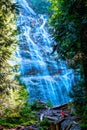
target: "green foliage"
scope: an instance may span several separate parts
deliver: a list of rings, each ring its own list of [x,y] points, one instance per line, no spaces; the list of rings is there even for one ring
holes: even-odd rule
[[[44,108],[43,104],[40,102],[36,100],[36,102],[35,100],[32,104],[31,102],[31,110],[33,110],[37,111]]]
[[[87,104],[86,106],[87,102],[87,96],[85,92],[86,91],[84,85],[85,87],[85,83],[83,82],[79,82],[77,85],[72,87],[72,91],[70,93],[70,97],[73,98],[73,104],[75,109],[74,109],[77,115],[79,115],[82,121],[81,122],[82,127],[87,127],[86,123],[87,125]]]
[[[15,9],[16,5],[9,0],[4,0],[6,1],[1,0],[0,3],[0,116],[3,116],[5,113],[5,109],[8,107],[12,107],[11,102],[12,99],[15,101],[15,98],[16,96],[12,98],[12,93],[13,93],[13,95],[17,94],[16,88],[19,91],[20,88],[18,82],[17,83],[14,79],[14,75],[16,75],[12,72],[13,68],[9,63],[8,61],[13,53],[15,51],[17,42],[16,35],[13,35],[15,31],[16,33],[17,28],[15,24],[16,16],[16,12],[15,14],[16,10]],[[13,110],[15,107],[15,105],[13,105]],[[13,90],[14,88],[14,92]]]
[[[32,111],[30,108],[30,104],[27,102],[28,98],[28,93],[26,89],[22,87],[21,86],[20,90],[14,91],[13,89],[11,95],[8,95],[6,102],[7,103],[5,105],[3,104],[3,108],[2,106],[1,109],[3,112],[4,113],[1,117],[0,124],[1,124],[7,127],[10,127],[22,125],[27,125],[35,123],[37,120],[35,116],[36,116],[36,112]],[[5,106],[6,105],[7,104],[8,106],[7,107]]]
[[[46,106],[52,108],[53,106],[51,102],[49,100],[47,103],[46,101]]]
[[[17,28],[15,24],[16,15],[15,12],[15,8],[13,8],[14,3],[11,3],[9,0],[5,1],[1,0],[0,3],[0,92],[2,92],[6,93],[8,91],[7,88],[14,88],[14,86],[17,86],[17,83],[14,83],[13,85],[14,79],[11,73],[10,72],[11,68],[12,68],[8,63],[8,61],[11,56],[11,55],[16,48],[17,41],[16,37],[17,36],[12,34],[17,30]]]
[[[27,101],[28,101],[28,93],[27,91],[20,82],[18,82],[16,77],[19,77],[20,73],[19,75],[17,72],[18,65],[12,66],[12,64],[10,64],[10,59],[11,61],[17,59],[12,55],[14,55],[17,45],[17,39],[18,29],[15,23],[15,21],[17,17],[17,4],[12,2],[11,0],[0,0],[0,124],[5,126],[8,127],[12,127],[18,125],[28,125],[35,122],[36,121],[35,117],[35,113],[31,112],[30,106]]]
[[[76,61],[77,60],[81,60],[82,56],[81,58],[81,53],[83,53],[81,47],[81,27],[83,23],[84,19],[86,24],[87,22],[87,13],[86,8],[87,10],[86,1],[87,0],[81,0],[80,2],[77,0],[76,1],[70,0],[71,1],[65,0],[60,0],[56,1],[58,0],[51,1],[53,0],[48,0],[52,3],[50,8],[51,8],[52,11],[53,9],[53,14],[50,19],[49,21],[51,26],[53,27],[53,35],[56,42],[57,40],[58,46],[57,44],[56,50],[61,57],[62,58],[66,60],[68,60],[70,59],[72,63],[72,60]],[[82,10],[83,6],[84,8],[83,12],[80,12],[80,8]]]
[[[39,122],[38,126],[40,130],[48,130],[49,127],[51,122],[49,122],[51,121],[46,118],[43,119],[43,120]]]
[[[84,99],[86,98],[85,91],[84,83],[82,82],[79,83],[75,85],[77,86],[73,86],[71,92],[70,93],[70,97],[74,99],[74,101],[73,101],[75,105],[76,107],[77,105],[76,110],[78,113],[81,109],[80,110],[81,105],[84,106],[85,106],[85,105],[87,101]],[[80,99],[80,100],[79,101],[79,99]]]
[[[82,126],[84,126],[86,130],[87,128],[87,105],[86,107],[87,101],[87,0],[48,0],[52,3],[51,4],[50,10],[54,12],[53,13],[49,20],[49,22],[51,26],[53,29],[53,35],[55,42],[56,40],[57,45],[53,47],[53,52],[55,52],[56,51],[60,57],[61,58],[67,61],[68,65],[74,69],[76,74],[81,76],[81,82],[79,81],[78,81],[79,83],[72,87],[71,96],[73,100],[76,111],[76,112],[82,119]],[[84,80],[84,84],[82,81],[82,80]]]
[[[50,108],[53,106],[50,101],[46,102],[46,104],[44,104],[44,103],[37,100],[33,102],[32,102],[30,106],[31,108],[31,110],[33,110],[37,111],[43,109],[47,107],[51,107]]]

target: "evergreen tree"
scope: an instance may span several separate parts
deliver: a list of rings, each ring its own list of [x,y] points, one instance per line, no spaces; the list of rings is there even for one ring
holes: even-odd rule
[[[12,67],[9,63],[9,61],[11,57],[14,53],[16,49],[17,45],[17,36],[18,32],[19,32],[15,23],[16,21],[18,11],[18,7],[16,3],[14,3],[10,0],[0,0],[0,124],[5,125],[11,127],[15,125],[19,125],[24,123],[28,124],[34,122],[35,118],[34,115],[32,118],[32,114],[30,108],[30,107],[27,101],[28,101],[28,93],[27,91],[20,82],[17,81],[16,78],[19,74],[16,75],[16,71],[17,65],[13,66]],[[16,57],[12,57],[14,58]],[[11,59],[13,60],[15,59]]]
[[[77,84],[72,91],[71,94],[73,98],[74,103],[80,116],[85,115],[82,120],[82,121],[85,125],[86,128],[87,120],[87,98],[87,1],[85,0],[48,0],[51,2],[51,6],[50,8],[52,12],[52,15],[49,21],[51,26],[53,27],[53,35],[54,39],[57,43],[57,45],[53,47],[53,52],[57,51],[61,58],[67,61],[68,65],[74,69],[75,69],[75,73],[79,71],[78,75],[81,75],[81,79],[80,77],[81,82],[77,83]],[[85,92],[80,92],[83,90]],[[82,105],[82,110],[81,107],[81,103]],[[79,99],[81,100],[77,100],[77,98]]]

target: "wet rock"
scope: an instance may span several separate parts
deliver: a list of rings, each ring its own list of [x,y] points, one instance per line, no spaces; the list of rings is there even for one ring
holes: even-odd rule
[[[51,123],[51,127],[55,129],[51,129],[54,130],[56,130],[56,126],[60,127],[61,130],[81,130],[81,128],[79,122],[79,118],[70,114],[70,112],[67,108],[66,106],[62,106],[62,108],[60,107],[58,107],[58,110],[56,107],[51,109],[47,108],[48,109],[41,110],[38,112],[39,120],[42,115],[44,120],[44,118],[50,119]],[[63,110],[65,114],[64,118],[61,113],[61,110]]]

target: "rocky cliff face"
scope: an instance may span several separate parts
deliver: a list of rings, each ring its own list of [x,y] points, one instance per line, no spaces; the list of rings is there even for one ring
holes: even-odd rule
[[[41,100],[46,102],[49,101],[54,105],[62,104],[71,100],[70,99],[68,96],[68,93],[72,85],[73,82],[74,84],[74,78],[73,71],[68,69],[66,63],[57,58],[56,59],[56,54],[55,52],[52,56],[51,54],[52,50],[52,46],[54,42],[52,37],[50,35],[49,28],[48,30],[47,24],[48,16],[43,14],[37,14],[29,5],[26,0],[17,0],[17,1],[21,7],[20,10],[20,14],[17,21],[18,26],[20,27],[21,33],[18,37],[19,43],[18,55],[21,60],[19,64],[20,64],[21,79],[22,81],[26,86],[29,92],[30,97],[30,101],[36,100]]]

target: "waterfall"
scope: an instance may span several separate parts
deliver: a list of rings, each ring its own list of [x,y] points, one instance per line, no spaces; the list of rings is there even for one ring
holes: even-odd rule
[[[56,59],[56,52],[52,55],[51,56],[52,49],[52,45],[54,41],[49,32],[49,29],[47,25],[48,16],[46,15],[41,14],[37,14],[29,5],[26,0],[17,0],[18,4],[21,6],[20,10],[20,14],[17,20],[17,24],[20,28],[21,33],[18,35],[19,47],[18,52],[20,56],[19,56],[21,59],[20,63],[21,80],[25,85],[29,93],[29,101],[40,100],[45,102],[50,101],[54,106],[65,103],[70,101],[70,99],[68,96],[69,91],[71,88],[74,81],[74,77],[73,72],[72,70],[67,68],[66,62],[59,59]]]

